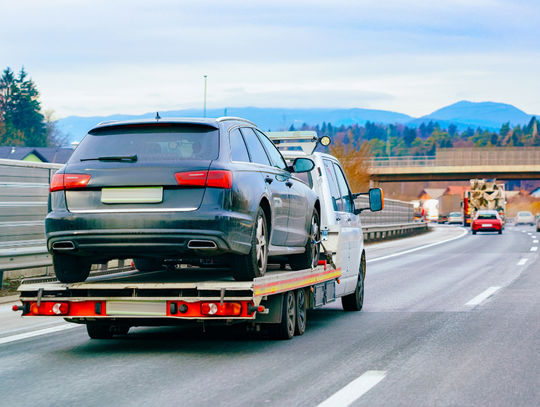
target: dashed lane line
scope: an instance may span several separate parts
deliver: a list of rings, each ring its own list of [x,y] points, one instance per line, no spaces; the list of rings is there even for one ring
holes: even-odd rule
[[[525,259],[521,259],[517,264],[518,266],[525,265],[527,263],[528,259],[529,258],[523,258]]]
[[[386,371],[368,371],[350,383],[330,397],[318,405],[317,407],[348,407],[384,379],[386,375]]]
[[[478,305],[491,296],[502,287],[491,287],[485,291],[465,304],[467,306],[471,306]]]
[[[538,247],[534,246],[532,247],[531,247],[530,251],[537,251],[538,249]]]
[[[0,338],[0,344],[3,344],[21,340],[43,335],[62,331],[74,328],[81,326],[77,324],[67,324],[63,325],[30,332]]]
[[[540,241],[537,240],[533,240],[533,243],[537,243]]]

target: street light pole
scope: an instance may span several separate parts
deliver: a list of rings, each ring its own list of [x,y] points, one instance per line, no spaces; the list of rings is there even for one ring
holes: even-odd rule
[[[207,75],[204,75],[204,82],[205,80],[204,87],[204,116],[202,117],[206,118],[206,102],[207,84]]]

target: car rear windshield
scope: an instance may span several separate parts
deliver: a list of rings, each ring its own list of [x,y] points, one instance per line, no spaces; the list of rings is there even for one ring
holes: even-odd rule
[[[461,213],[455,212],[453,212],[448,216],[453,217],[457,217],[461,216]]]
[[[497,216],[495,214],[485,213],[483,214],[478,214],[477,220],[478,219],[497,219]]]
[[[219,147],[218,130],[211,126],[184,124],[178,125],[165,123],[157,125],[132,125],[104,128],[91,131],[81,142],[70,159],[70,163],[103,157],[131,157],[136,155],[136,161],[151,162],[197,160],[217,160]]]
[[[525,216],[532,217],[532,213],[530,212],[524,211],[520,211],[519,213],[518,211],[518,216]]]

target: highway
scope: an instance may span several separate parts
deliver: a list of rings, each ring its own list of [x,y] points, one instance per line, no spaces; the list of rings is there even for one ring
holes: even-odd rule
[[[370,245],[367,250],[367,270],[364,309],[356,314],[342,311],[340,301],[308,313],[307,333],[290,341],[272,341],[262,332],[247,333],[242,326],[207,329],[195,328],[133,328],[128,335],[109,340],[89,340],[84,327],[38,318],[22,319],[10,310],[9,305],[0,305],[0,406],[251,406],[255,405],[282,406],[540,406],[540,267],[537,250],[539,233],[529,226],[514,227],[509,225],[503,234],[471,234],[465,228],[442,226],[423,236]]]

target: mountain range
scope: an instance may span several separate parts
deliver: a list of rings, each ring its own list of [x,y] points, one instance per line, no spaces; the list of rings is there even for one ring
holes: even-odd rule
[[[428,115],[417,118],[396,112],[356,108],[350,109],[304,109],[258,108],[252,107],[217,109],[209,109],[206,113],[207,117],[233,116],[245,118],[255,123],[263,130],[278,131],[292,127],[299,128],[305,123],[313,126],[325,122],[336,126],[357,124],[364,125],[366,121],[384,124],[391,124],[400,123],[415,127],[419,126],[423,122],[438,122],[444,128],[453,123],[461,131],[470,126],[474,128],[479,126],[485,129],[494,130],[499,129],[501,125],[508,122],[513,126],[526,124],[534,117],[511,105],[492,102],[478,102],[461,101],[435,111]],[[59,129],[70,136],[70,141],[80,141],[92,127],[103,121],[114,120],[129,120],[155,117],[157,112],[153,112],[140,115],[129,115],[117,114],[105,117],[101,116],[88,117],[70,116],[57,121]],[[203,109],[186,109],[182,110],[158,112],[161,117],[203,117]]]

